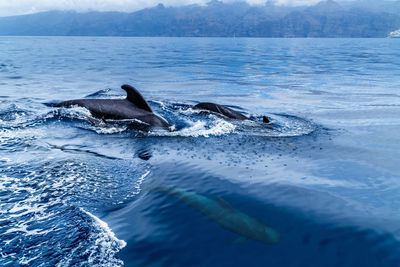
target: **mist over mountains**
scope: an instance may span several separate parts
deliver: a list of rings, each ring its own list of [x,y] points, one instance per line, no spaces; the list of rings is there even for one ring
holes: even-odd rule
[[[400,1],[377,1],[369,0],[350,2],[337,2],[330,0],[321,2],[313,6],[300,6],[296,7],[278,6],[270,2],[260,6],[253,6],[243,2],[226,3],[214,0],[204,6],[196,5],[191,5],[176,7],[167,7],[161,4],[154,7],[141,10],[132,13],[114,12],[94,12],[80,13],[72,11],[52,11],[35,14],[0,18],[0,35],[60,36],[142,36],[213,37],[355,37],[386,37],[389,32],[400,29]]]

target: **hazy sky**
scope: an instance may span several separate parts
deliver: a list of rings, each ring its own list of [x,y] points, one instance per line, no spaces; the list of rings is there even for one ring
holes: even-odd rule
[[[4,16],[21,14],[32,13],[51,10],[70,10],[85,11],[89,10],[106,11],[125,11],[127,12],[153,6],[161,2],[167,6],[171,6],[191,4],[195,3],[200,4],[205,4],[211,0],[0,0],[0,16]],[[284,5],[294,5],[315,4],[321,0],[274,0],[277,4]],[[252,4],[264,4],[267,0],[248,0],[246,1]],[[224,2],[231,2],[236,0],[224,0]]]

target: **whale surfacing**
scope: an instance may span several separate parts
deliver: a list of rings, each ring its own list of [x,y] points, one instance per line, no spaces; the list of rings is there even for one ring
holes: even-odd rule
[[[132,86],[125,84],[120,87],[127,92],[127,97],[124,99],[80,99],[64,101],[56,105],[56,107],[68,107],[79,106],[88,109],[94,117],[105,120],[137,120],[147,125],[151,128],[158,128],[169,129],[170,125],[165,119],[153,113],[152,110],[147,102],[137,89]]]
[[[232,119],[243,120],[247,120],[248,118],[244,115],[226,106],[209,102],[202,102],[197,104],[192,108],[200,110],[205,110],[220,114]]]
[[[231,119],[242,120],[240,121],[246,120],[250,120],[250,118],[237,111],[234,110],[226,106],[209,102],[201,102],[192,107],[194,108],[193,109],[201,110],[205,110],[211,112],[219,114]],[[265,116],[263,116],[263,123],[270,123],[270,121],[269,117]]]

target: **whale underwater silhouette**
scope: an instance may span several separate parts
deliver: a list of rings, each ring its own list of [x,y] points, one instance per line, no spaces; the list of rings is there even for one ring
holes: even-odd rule
[[[147,130],[155,128],[159,128],[167,130],[171,130],[172,126],[169,122],[160,116],[155,114],[147,102],[137,89],[130,85],[125,84],[120,87],[127,92],[127,97],[124,99],[79,99],[64,101],[55,105],[55,107],[72,107],[77,106],[87,108],[93,116],[104,121],[109,120],[131,120],[131,126],[138,129]],[[231,119],[242,120],[251,120],[249,118],[239,112],[232,109],[226,106],[208,102],[201,102],[192,107],[193,109],[202,110],[218,114]],[[263,122],[267,123],[271,122],[267,116],[263,116]]]
[[[199,211],[204,215],[221,226],[225,229],[241,236],[238,240],[242,241],[247,239],[251,239],[266,244],[271,244],[279,242],[280,238],[280,234],[274,229],[266,225],[262,222],[230,206],[227,202],[222,199],[215,200],[198,193],[192,192],[179,188],[173,188],[159,187],[154,190],[156,191],[163,192],[173,196],[185,203],[190,207]]]

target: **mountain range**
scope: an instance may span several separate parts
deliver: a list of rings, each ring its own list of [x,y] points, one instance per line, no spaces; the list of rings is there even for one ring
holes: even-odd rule
[[[51,11],[33,14],[0,18],[0,35],[49,36],[163,36],[186,37],[315,37],[385,37],[391,32],[400,28],[400,1],[384,1],[362,0],[351,2],[336,2],[332,0],[323,1],[313,6],[299,6],[295,7],[283,6],[278,6],[270,2],[258,6],[250,5],[245,2],[223,2],[214,0],[205,5],[190,5],[175,7],[167,7],[162,4],[130,13],[118,12],[95,12]]]

